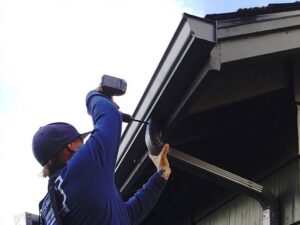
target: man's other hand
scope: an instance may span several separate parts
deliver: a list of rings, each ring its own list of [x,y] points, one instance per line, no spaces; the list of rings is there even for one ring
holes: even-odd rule
[[[163,172],[162,176],[166,181],[171,173],[171,168],[170,168],[167,156],[170,150],[169,144],[165,144],[162,149],[159,155],[157,156],[150,154],[149,155],[150,158],[156,167],[157,169],[157,171],[163,170]]]

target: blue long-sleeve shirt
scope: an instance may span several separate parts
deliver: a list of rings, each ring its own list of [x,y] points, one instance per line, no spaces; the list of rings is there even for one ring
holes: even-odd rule
[[[121,115],[117,108],[108,98],[96,91],[90,91],[86,98],[86,104],[88,112],[91,116],[94,124],[94,129],[91,135],[87,141],[73,156],[68,162],[66,166],[57,173],[58,176],[55,181],[56,194],[62,219],[64,225],[135,225],[140,223],[149,213],[157,201],[167,182],[156,172],[148,181],[128,202],[124,202],[115,184],[114,170],[120,142],[122,120]],[[53,209],[50,204],[50,196],[47,194],[42,204],[41,215],[45,224],[56,224],[54,217]]]

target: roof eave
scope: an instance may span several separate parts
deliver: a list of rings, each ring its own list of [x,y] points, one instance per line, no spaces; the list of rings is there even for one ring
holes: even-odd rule
[[[186,64],[186,57],[190,57],[190,54],[193,54],[193,50],[196,46],[197,52],[201,51],[197,68],[191,68],[198,72],[205,60],[209,57],[211,49],[212,49],[216,42],[216,23],[213,21],[197,17],[187,14],[183,14],[183,17],[161,60],[140,101],[133,115],[136,118],[142,120],[147,120],[153,116],[158,109],[162,99],[162,96],[167,96],[171,97],[174,91],[171,87],[184,87],[178,83],[182,84],[182,80],[177,78],[183,74],[178,72],[178,68]],[[144,129],[145,125],[134,122],[128,124],[123,134],[119,150],[119,156],[116,169],[116,176],[117,184],[120,186],[125,183],[125,179],[130,172],[136,173],[136,166],[141,165],[141,158],[147,151],[144,141],[143,140],[142,147],[139,140],[144,139]],[[185,69],[192,69],[187,67]]]

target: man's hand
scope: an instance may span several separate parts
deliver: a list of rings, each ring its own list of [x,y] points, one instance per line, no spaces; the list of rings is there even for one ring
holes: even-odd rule
[[[94,90],[98,92],[103,94],[104,95],[109,99],[113,102],[112,103],[117,107],[118,110],[120,108],[118,104],[114,101],[113,96],[111,96],[104,92],[102,88],[101,89],[101,85],[96,88]]]
[[[171,170],[169,164],[167,156],[170,150],[169,144],[165,144],[159,155],[157,156],[150,154],[149,155],[150,158],[156,167],[158,172],[159,171],[162,169],[164,170],[162,176],[166,181],[171,173]]]

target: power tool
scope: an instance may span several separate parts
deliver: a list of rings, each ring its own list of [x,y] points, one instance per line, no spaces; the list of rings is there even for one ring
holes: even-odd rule
[[[100,88],[101,88],[100,92],[111,98],[113,96],[120,96],[125,94],[126,92],[127,86],[127,82],[123,79],[107,75],[106,74],[102,76],[102,79],[100,84]],[[122,113],[122,121],[126,123],[128,123],[132,121],[148,124],[148,122],[139,120],[134,118],[128,114],[124,113]]]
[[[102,93],[109,97],[116,96],[120,96],[125,94],[126,92],[127,86],[127,82],[123,79],[115,77],[108,75],[104,74],[102,77],[100,85],[101,91]]]

